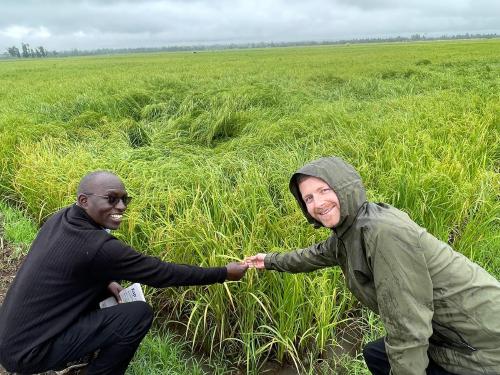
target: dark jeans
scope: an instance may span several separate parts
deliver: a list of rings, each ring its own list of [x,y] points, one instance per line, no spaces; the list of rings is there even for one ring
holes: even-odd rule
[[[150,306],[144,302],[139,301],[126,303],[90,312],[81,318],[72,326],[48,344],[51,348],[45,357],[36,365],[35,372],[65,368],[67,363],[78,360],[87,355],[99,350],[97,357],[91,361],[87,369],[88,375],[107,374],[114,375],[124,374],[141,341],[147,333],[152,323],[153,314]]]
[[[363,356],[368,368],[373,375],[390,375],[390,364],[385,350],[384,337],[369,343],[363,348]],[[425,374],[429,375],[454,375],[438,365],[429,358],[429,364]]]

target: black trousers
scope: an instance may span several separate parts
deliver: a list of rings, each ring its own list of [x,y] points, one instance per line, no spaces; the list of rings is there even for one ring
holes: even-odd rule
[[[78,360],[87,355],[99,350],[97,357],[91,361],[87,369],[87,374],[92,375],[102,374],[117,375],[124,374],[140,343],[150,328],[153,318],[153,313],[151,307],[146,302],[136,301],[93,311],[79,319],[76,323],[49,343],[50,351],[34,366],[30,364],[30,372],[40,372],[65,368],[67,363]]]
[[[384,337],[369,343],[363,348],[363,356],[368,368],[373,375],[390,375],[390,364],[385,350]],[[454,375],[441,367],[429,358],[429,364],[425,374],[429,375]]]

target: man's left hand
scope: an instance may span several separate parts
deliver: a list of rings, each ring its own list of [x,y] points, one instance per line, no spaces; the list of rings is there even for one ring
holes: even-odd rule
[[[113,295],[118,302],[119,303],[123,302],[122,301],[121,298],[119,294],[124,288],[118,283],[113,281],[113,282],[110,283],[107,288],[109,292]]]

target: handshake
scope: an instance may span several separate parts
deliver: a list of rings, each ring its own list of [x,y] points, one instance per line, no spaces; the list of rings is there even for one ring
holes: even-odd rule
[[[230,281],[237,281],[241,279],[245,274],[248,268],[265,269],[264,260],[266,254],[258,253],[257,255],[245,257],[244,261],[238,262],[232,262],[226,265],[227,275],[226,279]]]

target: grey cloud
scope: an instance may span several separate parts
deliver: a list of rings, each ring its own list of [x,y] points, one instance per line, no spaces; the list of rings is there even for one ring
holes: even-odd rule
[[[255,41],[330,40],[392,34],[419,33],[472,32],[488,29],[498,30],[500,23],[500,3],[496,0],[441,0],[410,0],[403,2],[396,0],[232,0],[149,0],[145,1],[127,0],[87,0],[83,1],[57,0],[50,3],[32,0],[24,0],[21,6],[18,1],[2,0],[2,10],[0,14],[0,49],[22,41],[42,43],[52,49],[157,46],[201,42],[245,42]]]

